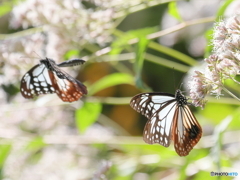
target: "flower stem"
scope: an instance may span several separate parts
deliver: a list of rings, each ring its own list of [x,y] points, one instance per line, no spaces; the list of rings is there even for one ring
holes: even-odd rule
[[[239,101],[240,101],[240,98],[239,98],[226,88],[223,86],[222,85],[222,89],[226,92],[231,96]]]

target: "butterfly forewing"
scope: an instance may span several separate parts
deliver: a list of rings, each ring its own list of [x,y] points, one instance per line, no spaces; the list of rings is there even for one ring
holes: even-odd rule
[[[143,138],[145,142],[151,144],[158,143],[166,147],[168,147],[170,144],[171,137],[170,133],[173,116],[174,115],[172,109],[175,108],[176,104],[175,100],[174,95],[166,93],[142,93],[132,98],[130,105],[136,110],[144,115],[149,119],[144,129]]]
[[[142,114],[148,118],[150,118],[154,112],[159,109],[160,106],[170,100],[174,99],[174,95],[166,93],[162,93],[162,96],[159,95],[159,93],[142,93],[133,97],[130,102],[130,106],[138,112]]]
[[[26,73],[23,77],[21,81],[21,85],[20,89],[22,94],[25,98],[32,98],[36,95],[37,96],[41,94],[55,93],[55,88],[52,87],[53,84],[48,74],[48,69],[42,64],[40,64],[35,66]]]
[[[60,69],[55,63],[53,60],[47,58],[45,59],[40,60],[40,64],[35,66],[24,75],[21,81],[21,91],[22,95],[26,98],[33,98],[34,96],[38,96],[39,94],[56,93],[63,101],[70,102],[76,101],[80,98],[81,98],[83,94],[87,94],[87,90],[85,86],[79,81],[75,79],[65,72]]]
[[[175,95],[167,93],[144,93],[137,95],[133,97],[130,103],[131,107],[148,118],[148,121],[144,129],[143,138],[145,142],[151,144],[158,143],[166,147],[170,145],[171,140],[173,140],[175,149],[177,153],[181,156],[185,156],[188,154],[201,138],[202,132],[201,126],[200,126],[195,117],[189,108],[186,97],[182,94],[180,90],[177,90]]]

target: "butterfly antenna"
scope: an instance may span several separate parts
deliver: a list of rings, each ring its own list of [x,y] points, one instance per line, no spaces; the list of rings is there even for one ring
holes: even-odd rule
[[[41,59],[43,58],[35,51],[32,52],[34,53]]]
[[[183,82],[182,82],[179,87],[179,89],[181,89],[183,85]]]
[[[43,44],[41,48],[38,52],[40,51],[40,54],[43,55],[41,56],[46,55],[46,46],[48,42],[48,36],[46,35],[49,35],[45,32],[42,32],[36,35],[38,35],[38,38],[43,39]],[[35,51],[32,52],[35,53],[39,59],[43,59],[43,57],[42,57]]]
[[[175,71],[174,66],[173,68],[173,79],[175,90],[177,89],[176,86]]]
[[[186,72],[182,75],[179,87],[179,89],[183,89],[181,88],[183,87],[185,83],[184,82],[184,78],[186,77],[186,73],[188,72]],[[183,92],[184,92],[184,91],[183,90]]]
[[[179,85],[180,84],[176,85],[177,83],[176,84],[176,79],[175,70],[173,66],[173,79],[175,90],[180,89],[181,89],[183,83],[182,83]]]
[[[35,56],[31,57],[22,56],[19,58],[31,59],[35,59],[36,57]],[[34,51],[32,51],[40,57],[41,60],[41,57]]]

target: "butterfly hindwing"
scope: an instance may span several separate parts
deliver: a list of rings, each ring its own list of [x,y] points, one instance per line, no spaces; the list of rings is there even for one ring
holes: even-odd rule
[[[174,142],[174,146],[177,153],[181,156],[185,156],[189,154],[189,153],[198,142],[200,139],[202,135],[202,129],[200,125],[191,111],[187,105],[184,108],[180,106],[175,113],[174,116],[172,132],[173,136],[172,138]]]
[[[57,74],[55,72],[51,74],[55,77],[55,83],[54,81],[53,86],[56,90],[57,95],[64,101],[67,102],[71,102],[76,101],[80,98],[81,98],[83,94],[87,94],[87,90],[85,86],[82,83],[75,79],[67,77],[66,74],[64,76],[67,78],[59,78]],[[69,76],[68,73],[67,75]],[[62,71],[61,73],[63,73]]]

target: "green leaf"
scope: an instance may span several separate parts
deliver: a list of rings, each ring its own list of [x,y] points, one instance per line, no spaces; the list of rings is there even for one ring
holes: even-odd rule
[[[130,37],[135,38],[146,38],[146,36],[159,30],[158,29],[157,27],[147,27],[149,28],[145,28],[134,30],[129,31],[126,33],[128,33]]]
[[[132,76],[128,74],[122,73],[113,73],[115,74],[111,74],[102,78],[90,86],[88,88],[88,94],[91,95],[92,95],[106,88],[117,85],[122,84],[129,84],[133,85],[134,84],[134,80]]]
[[[168,5],[168,13],[173,17],[178,20],[178,21],[183,22],[183,20],[179,12],[178,11],[176,2],[170,2]]]
[[[230,4],[236,0],[226,0],[224,1],[223,2],[223,3],[219,9],[217,13],[217,19],[216,17],[217,21],[222,17],[224,16],[225,11]]]
[[[239,130],[240,126],[239,120],[240,118],[240,108],[236,108],[234,112],[232,113],[233,119],[229,126],[231,129],[232,130]]]
[[[112,55],[120,54],[123,49],[130,48],[129,42],[130,40],[135,38],[135,36],[128,32],[124,33],[121,33],[118,31],[117,30],[118,34],[120,34],[118,38],[111,44],[111,52],[110,50],[109,54]]]
[[[64,56],[64,59],[68,59],[67,60],[73,57],[74,56],[79,56],[79,50],[75,49],[71,49],[73,50],[69,50]]]
[[[82,108],[76,110],[75,115],[76,125],[80,133],[84,133],[89,126],[90,126],[95,122],[96,122],[99,115],[101,113],[102,107],[101,103],[95,103],[85,102]]]
[[[148,46],[149,40],[144,37],[140,37],[138,43],[136,45],[136,54],[135,59],[134,68],[136,75],[136,86],[141,89],[145,89],[142,81],[141,74],[144,61],[145,53]]]
[[[12,147],[12,145],[11,144],[8,144],[4,145],[0,145],[0,168],[2,168],[4,164],[4,163],[6,160],[6,159],[8,156]]]
[[[132,31],[129,31],[129,35],[130,34],[138,40],[138,41],[135,47],[135,54],[136,52],[134,67],[135,72],[136,76],[135,79],[136,77],[135,83],[136,81],[136,86],[141,89],[149,89],[142,81],[141,75],[144,62],[145,56],[146,51],[148,47],[148,45],[150,41],[151,40],[147,39],[147,35],[152,33],[156,31],[156,27],[152,27],[150,28],[145,28]]]
[[[212,42],[213,34],[213,28],[209,29],[207,32],[206,30],[205,36],[207,40],[207,44],[208,44],[205,49],[205,55],[203,56],[207,57],[212,53],[213,45],[211,42]],[[225,0],[227,1],[223,1],[223,3],[219,9],[216,16],[216,22],[221,21],[223,16],[224,16],[225,11],[227,8],[234,0]]]
[[[6,14],[11,11],[12,7],[12,4],[8,2],[3,3],[0,7],[0,17]]]
[[[37,137],[35,138],[27,144],[26,149],[26,150],[31,151],[36,151],[46,146],[46,144],[43,139],[42,137]]]
[[[201,170],[200,172],[196,173],[198,175],[194,177],[194,180],[201,180],[207,178],[205,177],[210,177],[210,172],[209,171],[205,171]],[[216,179],[217,179],[217,178],[216,177]]]
[[[224,104],[214,103],[208,102],[208,103],[205,107],[201,114],[205,117],[212,120],[210,121],[216,125],[219,124],[220,121],[224,118],[230,114],[232,114],[235,109],[235,107],[233,106],[227,105],[229,104]],[[213,112],[217,112],[218,113],[213,113]]]
[[[151,41],[148,46],[150,46],[148,47],[162,53],[174,58],[175,58],[180,61],[190,65],[193,66],[197,64],[197,61],[193,58],[179,51],[175,50],[172,48],[167,47],[155,42]]]
[[[213,46],[212,42],[213,34],[213,28],[210,29],[205,32],[205,37],[207,40],[207,44],[208,44],[205,48],[205,52],[204,57],[208,57],[212,52]]]
[[[223,143],[223,135],[226,130],[231,122],[233,118],[231,117],[233,116],[227,116],[226,118],[222,120],[220,124],[216,126],[213,135],[214,145],[211,150],[211,152],[213,159],[217,165],[218,166],[218,170],[220,170],[221,164],[221,151]]]
[[[10,0],[8,1],[0,1],[0,17],[1,17],[10,12],[14,6],[20,3],[22,1],[20,0]]]
[[[128,51],[132,52],[131,41],[132,40],[138,40],[138,38],[142,37],[146,37],[147,35],[157,31],[159,29],[156,27],[149,27],[151,28],[146,28],[134,30],[128,31],[124,33],[120,31],[116,30],[115,31],[115,35],[116,33],[118,37],[111,45],[111,51],[109,53],[110,55],[114,55],[119,54],[125,49],[130,50]]]

